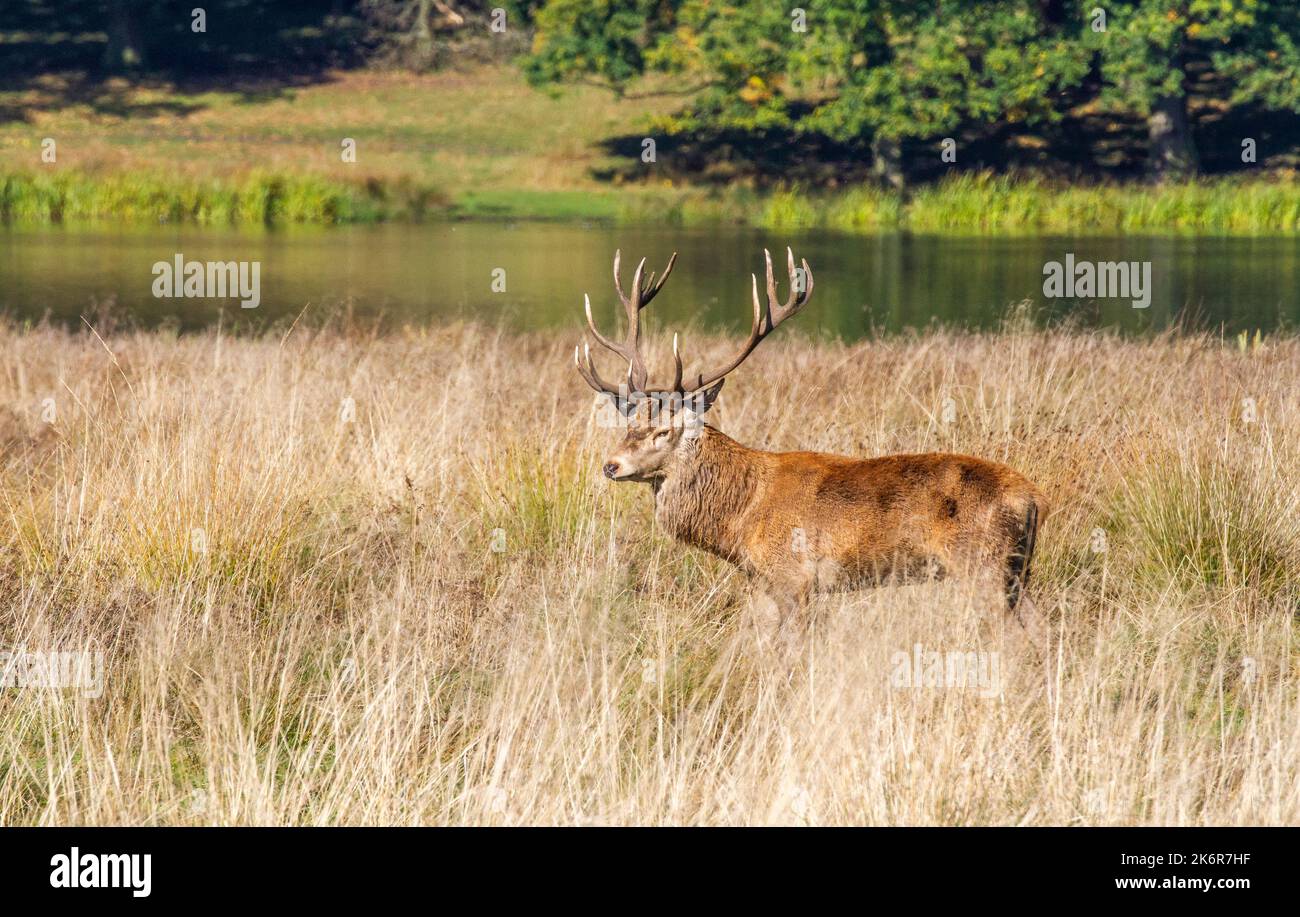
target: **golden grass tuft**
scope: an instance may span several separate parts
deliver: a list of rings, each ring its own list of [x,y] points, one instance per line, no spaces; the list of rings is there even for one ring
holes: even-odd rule
[[[1039,541],[1032,592],[1058,625],[1051,664],[997,638],[982,598],[939,583],[819,599],[801,657],[788,672],[752,652],[744,580],[721,563],[667,540],[653,528],[648,491],[606,483],[595,471],[615,433],[595,424],[590,394],[570,369],[571,335],[515,335],[473,324],[379,335],[298,329],[285,338],[124,332],[96,337],[44,327],[0,329],[0,650],[98,650],[107,664],[102,697],[69,690],[0,688],[0,824],[1228,824],[1300,822],[1300,640],[1300,339],[1282,337],[1247,352],[1208,336],[1173,334],[1147,339],[1014,326],[985,335],[938,332],[845,345],[780,335],[734,376],[719,403],[720,426],[749,445],[859,453],[955,449],[1011,463],[1040,484],[1053,504]],[[897,687],[891,676],[918,643],[927,651],[1001,653],[999,691]],[[690,352],[703,358],[728,346],[722,338],[693,337]]]

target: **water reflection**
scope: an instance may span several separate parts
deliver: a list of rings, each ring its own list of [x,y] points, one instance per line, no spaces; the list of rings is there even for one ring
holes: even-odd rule
[[[680,253],[673,277],[651,311],[650,325],[691,321],[709,327],[748,328],[750,272],[761,272],[764,245],[779,253],[788,244],[810,261],[816,277],[816,297],[800,324],[852,340],[873,329],[895,331],[939,322],[977,328],[994,326],[1014,303],[1029,299],[1044,314],[1133,331],[1163,327],[1176,318],[1230,330],[1295,326],[1300,318],[1300,298],[1295,293],[1300,265],[1300,238],[989,239],[842,235],[819,232],[770,233],[741,228],[672,229],[537,224],[447,223],[333,228],[203,229],[191,227],[9,227],[0,229],[0,308],[11,316],[75,322],[109,302],[149,326],[164,321],[195,329],[216,321],[261,323],[308,310],[327,311],[345,305],[360,315],[384,315],[400,321],[434,321],[462,316],[504,321],[517,328],[578,327],[584,291],[607,322],[615,319],[611,264],[615,248],[622,247],[627,275],[643,254],[657,271],[674,249]],[[260,261],[262,289],[259,309],[243,311],[235,299],[157,299],[151,293],[152,265],[180,253],[188,260]],[[1069,252],[1082,261],[1151,261],[1153,288],[1150,308],[1134,309],[1128,299],[1046,299],[1043,294],[1043,265]]]

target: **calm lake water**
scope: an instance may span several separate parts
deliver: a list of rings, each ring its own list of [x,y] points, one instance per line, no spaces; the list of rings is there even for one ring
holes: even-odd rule
[[[742,228],[670,229],[539,224],[443,223],[330,228],[208,229],[189,227],[0,227],[0,310],[10,316],[78,323],[108,304],[148,326],[169,322],[192,330],[218,321],[261,323],[348,306],[356,313],[421,323],[469,317],[525,328],[580,326],[582,294],[590,292],[598,320],[612,323],[616,301],[610,277],[614,249],[622,247],[627,280],[641,255],[658,271],[673,250],[681,253],[672,278],[652,308],[652,324],[690,320],[709,327],[749,328],[749,272],[762,272],[762,247],[781,253],[787,243],[810,262],[817,283],[814,301],[798,322],[851,340],[875,329],[892,331],[940,322],[974,328],[994,326],[1014,303],[1030,299],[1047,316],[1073,316],[1082,324],[1138,331],[1166,326],[1181,315],[1202,327],[1269,330],[1300,325],[1300,238],[965,239],[898,235],[854,236],[817,232],[770,233]],[[257,309],[241,309],[236,299],[155,298],[153,264],[172,261],[179,252],[188,261],[260,261],[261,302]],[[1151,306],[1136,310],[1129,299],[1045,298],[1044,263],[1064,260],[1068,252],[1078,261],[1151,261]],[[504,269],[504,292],[493,291],[495,269]]]

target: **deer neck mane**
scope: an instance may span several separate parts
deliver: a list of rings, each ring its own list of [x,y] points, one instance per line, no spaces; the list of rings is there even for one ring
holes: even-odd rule
[[[698,436],[682,442],[666,469],[666,475],[653,481],[656,521],[674,538],[732,560],[738,560],[741,544],[742,518],[754,499],[763,477],[763,453],[744,446],[712,427],[705,425]]]

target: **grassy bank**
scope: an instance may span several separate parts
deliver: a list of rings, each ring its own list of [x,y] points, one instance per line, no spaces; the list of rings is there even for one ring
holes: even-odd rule
[[[993,234],[1195,232],[1234,234],[1286,233],[1300,229],[1300,187],[1288,176],[1210,181],[1159,188],[1137,185],[1068,187],[1038,181],[963,174],[902,197],[871,187],[763,192],[736,186],[716,188],[675,184],[651,164],[642,180],[617,185],[607,176],[624,174],[648,122],[680,105],[680,96],[617,98],[593,88],[573,88],[554,98],[527,88],[510,68],[482,67],[425,76],[341,71],[302,86],[253,83],[223,90],[111,81],[89,85],[67,76],[49,75],[20,91],[0,90],[0,110],[14,115],[0,124],[0,218],[18,221],[97,219],[215,223],[303,222],[323,223],[444,218],[579,220],[695,226],[739,224],[772,229],[807,227],[859,232],[905,229],[920,232]],[[55,141],[57,162],[41,162],[42,140]],[[356,162],[343,162],[343,139],[356,141]]]
[[[313,175],[276,174],[254,171],[244,176],[209,179],[141,174],[19,173],[0,177],[0,218],[20,222],[58,222],[101,219],[140,222],[196,223],[203,225],[224,224],[289,223],[334,224],[406,219],[419,220],[445,209],[446,199],[436,188],[415,186],[408,182],[355,184]]]
[[[572,372],[570,336],[513,336],[472,325],[379,336],[303,329],[261,338],[87,333],[0,327],[0,495],[7,515],[0,558],[0,619],[5,647],[102,651],[107,665],[102,698],[42,689],[0,690],[0,823],[179,824],[487,823],[1294,824],[1300,821],[1300,637],[1295,630],[1300,574],[1300,340],[1265,340],[1255,349],[1199,336],[1127,340],[1099,334],[1019,330],[977,336],[940,333],[845,346],[784,335],[732,379],[719,405],[721,427],[751,445],[867,453],[951,448],[1010,462],[1040,484],[1054,507],[1040,535],[1033,590],[1059,627],[1052,693],[1041,661],[999,641],[986,597],[935,584],[819,599],[803,655],[791,673],[769,670],[750,644],[745,583],[721,563],[665,540],[652,526],[648,491],[605,483],[597,468],[614,435],[593,423],[590,394]],[[920,644],[929,651],[1001,652],[1001,693],[891,686],[896,656]],[[698,338],[700,359],[736,342]],[[940,420],[951,397],[956,422]]]
[[[830,229],[846,232],[914,231],[923,233],[992,235],[1193,233],[1231,235],[1288,234],[1300,229],[1300,185],[1232,180],[1192,183],[1156,188],[1143,185],[1058,188],[1038,182],[981,175],[956,177],[922,189],[909,198],[870,187],[851,188],[833,196],[821,192],[628,188],[621,191],[471,191],[451,196],[440,186],[404,179],[358,183],[316,175],[256,172],[237,177],[197,179],[180,176],[21,172],[0,176],[0,219],[21,222],[56,222],[98,219],[202,224],[281,223],[337,224],[430,219],[474,219],[572,221],[683,226],[742,225],[766,229]]]
[[[909,231],[921,233],[1015,235],[1048,234],[1115,234],[1180,232],[1235,235],[1290,233],[1300,230],[1300,185],[1272,181],[1230,180],[1194,182],[1161,187],[1139,184],[1062,187],[1030,178],[1020,179],[982,174],[961,174],[918,189],[907,197],[872,187],[845,188],[835,193],[786,191],[764,194],[734,191],[713,195],[695,191],[631,201],[619,212],[622,219],[677,223],[684,225],[739,223],[768,229],[821,228],[850,232]]]

